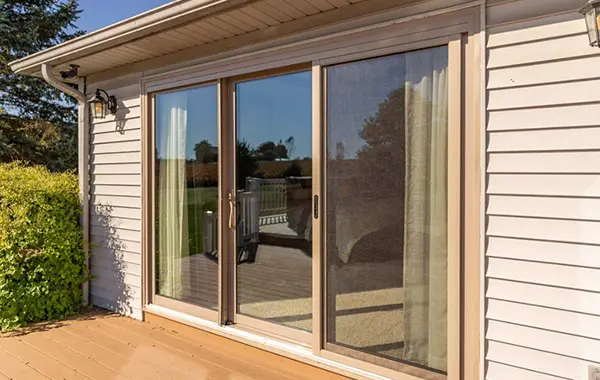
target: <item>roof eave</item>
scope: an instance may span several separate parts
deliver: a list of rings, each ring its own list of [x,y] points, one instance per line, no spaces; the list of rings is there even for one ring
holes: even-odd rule
[[[53,64],[59,64],[126,43],[130,41],[174,27],[239,5],[257,0],[179,0],[167,4],[98,30],[20,59],[10,62],[9,65],[13,72],[28,75],[34,75],[39,74],[42,63]]]

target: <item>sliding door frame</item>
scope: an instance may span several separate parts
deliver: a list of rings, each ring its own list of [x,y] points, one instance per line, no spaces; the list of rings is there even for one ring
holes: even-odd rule
[[[313,62],[313,82],[320,88],[313,88],[314,100],[319,101],[319,105],[313,103],[313,138],[314,150],[319,152],[319,163],[314,164],[313,174],[318,180],[314,192],[320,196],[320,220],[313,219],[313,231],[319,231],[318,237],[313,243],[313,255],[319,258],[316,263],[319,267],[315,272],[314,284],[319,300],[314,303],[318,308],[321,320],[317,327],[321,332],[320,339],[316,340],[314,347],[315,354],[356,367],[367,369],[395,379],[407,379],[406,374],[421,379],[441,380],[446,379],[452,380],[459,379],[460,371],[461,352],[459,348],[461,344],[461,235],[462,213],[463,207],[461,197],[462,188],[463,116],[463,86],[464,64],[463,60],[465,41],[464,34],[451,34],[430,40],[417,42],[402,50],[384,48]],[[446,46],[448,50],[448,168],[448,217],[447,221],[448,235],[447,243],[448,251],[448,301],[447,329],[448,375],[441,374],[403,362],[378,357],[374,355],[328,342],[329,327],[328,308],[328,297],[326,276],[327,268],[327,240],[326,227],[327,219],[325,215],[327,200],[325,187],[327,179],[326,163],[327,119],[327,67],[362,60],[374,59],[388,55],[398,54],[441,46]]]
[[[271,335],[276,338],[289,340],[307,345],[312,344],[313,336],[312,332],[305,331],[240,314],[237,310],[237,260],[236,256],[237,228],[226,228],[227,235],[223,237],[231,248],[228,252],[230,268],[227,272],[230,277],[226,281],[232,290],[230,294],[230,308],[228,312],[228,320],[234,323],[236,327],[250,329]],[[311,71],[311,63],[302,63],[294,65],[239,75],[226,78],[227,84],[228,114],[229,122],[226,126],[228,141],[223,141],[224,145],[230,147],[231,152],[226,163],[226,176],[231,179],[226,184],[228,191],[224,196],[229,197],[229,194],[237,194],[236,174],[237,168],[237,156],[236,152],[237,144],[237,104],[236,85],[243,82],[269,78],[295,73]],[[231,203],[227,202],[227,215],[237,215],[237,210],[230,210]],[[238,203],[234,196],[234,204]]]
[[[440,12],[422,17],[408,17],[374,23],[372,19],[365,25],[346,31],[267,51],[225,58],[170,73],[161,73],[141,79],[142,101],[142,204],[143,300],[146,313],[156,313],[150,306],[155,303],[154,240],[153,218],[155,214],[154,195],[154,94],[209,82],[218,83],[219,95],[219,157],[233,157],[235,153],[234,101],[232,88],[235,81],[254,79],[283,73],[296,65],[312,71],[313,169],[313,196],[317,196],[318,215],[313,215],[313,310],[311,355],[278,349],[268,344],[256,344],[261,348],[318,366],[347,373],[349,367],[356,375],[372,373],[399,380],[438,379],[456,380],[475,378],[479,375],[480,351],[480,241],[480,225],[482,212],[480,135],[481,94],[480,51],[480,6]],[[326,290],[325,271],[325,221],[326,200],[324,196],[326,116],[326,73],[324,68],[330,65],[432,47],[449,45],[449,133],[453,139],[449,141],[449,175],[460,179],[457,186],[449,186],[449,214],[453,215],[453,223],[449,221],[448,292],[448,375],[444,376],[408,365],[393,369],[374,363],[344,356],[327,350]],[[235,285],[235,264],[230,263],[235,242],[226,231],[229,212],[228,192],[235,187],[234,165],[220,161],[219,196],[220,229],[219,236],[219,253],[224,253],[219,261],[219,314],[209,319],[216,322],[214,329],[208,325],[194,325],[221,334],[231,329],[239,329],[265,336],[263,323],[254,324],[236,316]],[[291,338],[286,331],[272,330],[268,326],[265,339]],[[232,332],[229,337],[251,344]]]
[[[312,289],[313,313],[312,328],[313,332],[312,349],[313,354],[319,356],[324,346],[327,330],[324,309],[327,305],[324,301],[326,293],[326,285],[324,269],[322,243],[326,220],[323,216],[325,208],[325,200],[323,196],[323,180],[325,171],[324,162],[324,141],[326,124],[324,120],[326,107],[325,84],[322,66],[313,62],[312,71],[312,128],[313,158],[312,169],[313,185],[312,242],[312,275],[313,285]]]
[[[157,294],[156,278],[156,228],[154,221],[156,217],[156,202],[152,201],[156,199],[156,161],[154,156],[156,147],[156,96],[205,86],[216,85],[218,95],[220,90],[220,80],[210,80],[202,82],[171,88],[165,88],[143,94],[146,106],[146,123],[147,127],[143,134],[146,139],[146,143],[142,145],[145,166],[144,172],[147,178],[143,192],[144,198],[143,202],[144,218],[143,234],[145,239],[148,254],[146,256],[145,262],[147,274],[144,299],[149,304],[153,304],[186,314],[196,316],[209,321],[218,321],[219,317],[220,305],[216,311],[208,308]],[[221,123],[220,102],[218,100],[218,117],[217,121],[218,135],[220,137]],[[222,252],[221,238],[222,228],[218,228],[218,255]],[[222,264],[223,259],[219,256],[217,272],[219,280]],[[220,224],[222,224],[222,213],[221,202],[219,202],[218,211]],[[222,181],[219,175],[218,194],[222,192]],[[221,302],[221,285],[219,281],[218,292],[218,301]],[[218,161],[219,168],[223,163],[220,155]],[[219,143],[219,154],[222,148]]]
[[[231,280],[235,275],[234,269],[235,265],[231,263],[232,257],[229,253],[235,250],[235,241],[229,230],[229,212],[230,214],[228,195],[235,183],[233,165],[219,159],[219,197],[220,225],[218,242],[220,251],[224,253],[219,261],[218,287],[219,291],[218,320],[219,325],[228,325],[232,320],[232,314],[235,310],[235,287]],[[235,144],[230,144],[235,138],[234,132],[230,126],[233,122],[233,116],[234,104],[230,95],[230,85],[228,79],[220,78],[218,82],[218,88],[219,130],[218,134],[219,142],[219,157],[228,157],[227,161],[234,160],[235,153]],[[235,255],[233,259],[235,263]]]

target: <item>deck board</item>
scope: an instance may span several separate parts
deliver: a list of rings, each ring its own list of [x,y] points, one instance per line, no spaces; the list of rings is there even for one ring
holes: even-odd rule
[[[61,322],[35,325],[30,328],[11,333],[0,334],[0,380],[147,380],[163,379],[202,380],[273,380],[344,379],[344,377],[286,358],[218,336],[172,322],[172,325],[159,325],[140,322],[103,311],[95,309]]]
[[[262,377],[266,379],[276,379],[277,377],[267,371],[258,371],[254,366],[241,362],[234,357],[229,357],[216,351],[207,349],[193,342],[188,339],[184,339],[166,334],[159,329],[151,329],[149,332],[146,327],[135,323],[131,323],[126,327],[130,332],[140,335],[148,336],[158,343],[176,350],[182,354],[204,361],[207,367],[211,367],[215,373],[223,373],[227,371],[234,372],[240,379],[249,379]],[[111,320],[109,323],[115,322]],[[226,367],[223,363],[227,363]]]
[[[102,347],[118,355],[123,358],[128,359],[137,366],[141,366],[150,368],[162,376],[163,379],[184,380],[191,380],[195,379],[193,374],[183,370],[173,371],[172,369],[166,368],[162,357],[156,354],[150,355],[137,355],[136,348],[129,344],[125,343],[94,329],[91,325],[85,325],[74,323],[65,327],[65,331],[85,339],[93,345],[98,347]]]
[[[53,359],[47,355],[33,348],[17,339],[0,339],[0,350],[5,351],[14,357],[23,362],[35,363],[36,370],[50,379],[55,380],[74,380],[82,378],[82,374],[77,372],[73,369]]]
[[[71,349],[45,336],[49,331],[39,331],[34,333],[21,336],[19,339],[31,347],[36,349],[41,352],[46,354],[55,360],[73,369],[82,374],[82,378],[86,377],[93,380],[110,379],[121,380],[128,379],[124,375],[112,370],[106,366],[99,364],[91,359],[74,351],[77,347]],[[21,379],[19,377],[15,378],[13,376],[13,380]],[[36,363],[30,362],[34,367]]]
[[[0,362],[2,365],[0,368],[0,373],[2,373],[6,378],[15,380],[16,379],[44,380],[48,379],[40,373],[35,370],[33,366],[29,365],[27,362],[23,362],[17,359],[8,353],[9,352],[2,351],[0,353]]]

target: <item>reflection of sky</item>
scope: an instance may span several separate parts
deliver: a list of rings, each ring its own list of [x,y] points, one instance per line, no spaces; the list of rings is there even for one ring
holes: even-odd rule
[[[272,141],[276,143],[293,135],[295,142],[295,148],[292,158],[312,157],[312,83],[311,70],[297,73],[265,78],[238,83],[236,88],[237,98],[237,133],[238,140],[246,140],[253,149],[266,141]]]
[[[311,71],[302,72],[242,82],[237,85],[238,139],[248,141],[251,147],[255,148],[265,141],[272,141],[276,143],[289,137],[294,136],[294,148],[293,157],[312,157],[312,86]],[[215,147],[218,142],[218,129],[217,88],[215,84],[201,87],[188,89],[172,93],[159,94],[156,98],[157,148],[160,156],[165,158],[164,145],[161,140],[161,136],[166,136],[166,110],[171,106],[174,98],[187,98],[181,104],[187,108],[187,121],[185,149],[187,159],[195,159],[194,146],[205,138]]]
[[[170,127],[165,122],[166,118],[164,113],[168,112],[168,108],[174,104],[170,101],[174,98],[185,100],[177,106],[185,107],[187,111],[187,120],[185,146],[186,158],[191,159],[195,158],[194,146],[202,140],[207,140],[214,146],[218,146],[218,120],[217,89],[216,85],[209,85],[200,87],[183,90],[176,92],[156,95],[156,121],[157,125],[156,138],[156,146],[160,157],[165,157],[163,144],[166,143],[166,128]]]

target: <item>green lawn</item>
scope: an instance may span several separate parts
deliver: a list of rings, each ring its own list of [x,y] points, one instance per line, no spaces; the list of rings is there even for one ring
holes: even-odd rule
[[[190,242],[189,249],[190,255],[196,254],[204,252],[204,212],[209,211],[213,211],[216,215],[218,207],[218,187],[207,187],[205,188],[189,188],[187,192],[188,226],[188,234]]]

